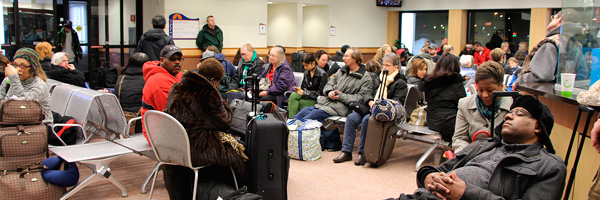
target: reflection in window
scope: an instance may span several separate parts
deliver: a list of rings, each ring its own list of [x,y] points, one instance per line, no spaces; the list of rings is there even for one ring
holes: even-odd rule
[[[444,11],[440,12],[427,12],[407,13],[409,12],[402,13],[401,20],[401,42],[409,49],[411,54],[419,54],[426,41],[431,41],[432,44],[440,45],[444,37],[447,37],[448,11]]]
[[[45,41],[52,42],[53,36],[56,32],[54,27],[52,26],[53,22],[53,16],[52,1],[39,1],[23,0],[19,0],[19,15],[20,25],[18,26],[20,33],[19,38],[22,45],[34,45],[40,42]],[[10,10],[12,10],[12,4],[10,4]]]
[[[502,42],[507,41],[511,44],[509,47],[512,52],[516,52],[519,42],[529,42],[530,14],[530,10],[499,10],[497,11],[470,11],[469,13],[470,19],[468,39],[469,42],[479,42],[483,45],[491,49],[496,48],[500,48]]]
[[[73,24],[73,29],[77,32],[79,39],[80,43],[84,44],[88,43],[87,38],[87,14],[86,5],[87,7],[87,2],[77,1],[72,1],[70,2],[69,3],[69,18],[72,22]]]

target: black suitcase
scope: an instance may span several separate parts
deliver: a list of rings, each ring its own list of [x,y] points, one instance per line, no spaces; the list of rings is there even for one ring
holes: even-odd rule
[[[299,50],[296,52],[292,53],[291,59],[292,59],[291,67],[294,72],[304,72],[305,70],[302,64],[302,58],[303,58],[305,53],[304,50]]]
[[[285,123],[277,119],[270,113],[259,113],[255,115],[252,111],[248,116],[249,123],[246,135],[247,150],[247,154],[249,158],[247,169],[249,191],[265,197],[265,199],[274,200],[287,200],[287,184],[289,169],[289,159],[287,145],[289,132]],[[252,110],[256,111],[255,103]]]

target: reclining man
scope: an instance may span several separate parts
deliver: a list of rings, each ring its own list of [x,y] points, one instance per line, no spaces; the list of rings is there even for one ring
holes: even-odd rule
[[[505,117],[505,121],[501,127],[501,134],[493,138],[475,141],[456,154],[456,158],[444,162],[439,167],[425,166],[418,171],[417,182],[419,187],[413,195],[401,194],[400,199],[435,199],[439,198],[452,199],[560,199],[565,182],[566,168],[562,159],[556,155],[549,137],[554,123],[553,116],[548,107],[532,96],[527,95],[517,98],[511,106],[511,110]]]

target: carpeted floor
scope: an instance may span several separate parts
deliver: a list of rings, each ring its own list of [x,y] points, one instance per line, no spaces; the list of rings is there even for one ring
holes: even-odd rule
[[[398,197],[400,193],[411,193],[416,189],[415,172],[415,163],[427,149],[429,145],[413,141],[399,139],[396,143],[396,147],[390,159],[383,165],[376,168],[367,163],[365,166],[355,166],[353,161],[341,163],[333,163],[332,159],[338,156],[341,152],[332,152],[324,151],[321,159],[312,162],[293,160],[291,162],[288,186],[288,199],[293,200],[316,199],[330,200],[339,199],[382,199],[394,197]],[[142,183],[155,164],[151,159],[135,154],[127,154],[114,161],[111,165],[111,173],[128,189],[128,198],[122,198],[120,190],[107,181],[99,181],[81,190],[70,199],[74,200],[107,199],[147,199],[149,194],[141,194],[140,190]],[[156,182],[153,199],[169,199],[162,178],[162,173],[160,173]],[[81,180],[91,174],[91,170],[83,165],[79,165]],[[353,156],[355,158],[357,154],[355,149]],[[428,159],[427,163],[431,163],[433,159]]]

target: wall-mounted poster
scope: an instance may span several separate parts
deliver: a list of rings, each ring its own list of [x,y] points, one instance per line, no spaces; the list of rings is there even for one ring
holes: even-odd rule
[[[266,35],[266,24],[262,23],[260,23],[259,26],[259,34],[262,35]]]
[[[191,19],[180,13],[174,13],[169,16],[169,35],[175,40],[195,40],[198,33],[200,27],[199,22],[199,18]]]
[[[335,26],[330,26],[330,36],[335,36],[336,34],[336,30]]]

